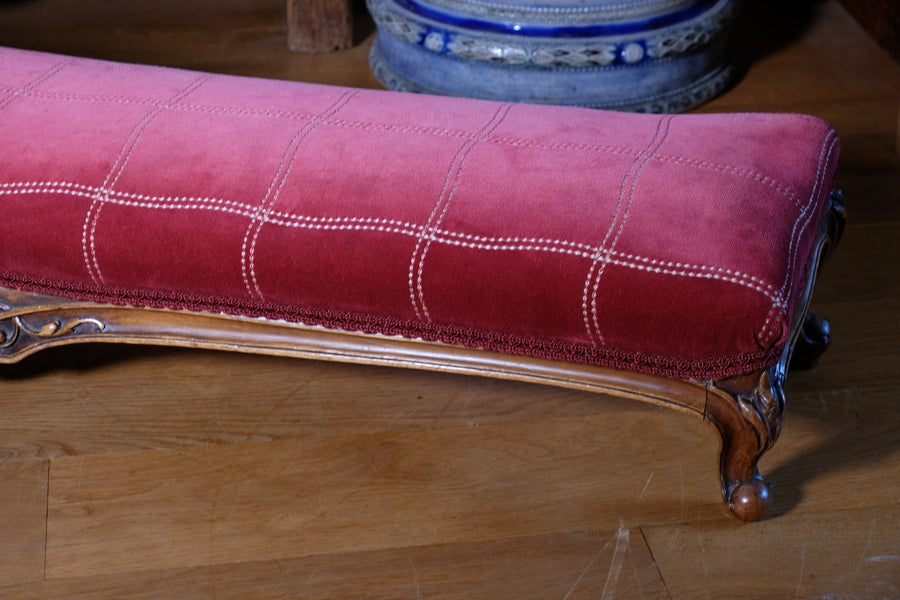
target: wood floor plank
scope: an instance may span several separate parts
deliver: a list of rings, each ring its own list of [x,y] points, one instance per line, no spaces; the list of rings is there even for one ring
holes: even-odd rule
[[[48,479],[48,461],[22,461],[5,459],[0,461],[0,586],[43,579],[44,565]]]
[[[458,543],[643,522],[675,522],[686,519],[731,519],[718,496],[714,435],[705,425],[686,416],[687,425],[647,441],[639,433],[672,416],[649,406],[644,415],[620,420],[621,426],[611,427],[604,417],[578,417],[427,431],[397,432],[241,444],[177,451],[167,450],[56,458],[52,461],[47,543],[47,576],[53,578],[332,553],[341,553],[452,542]],[[682,455],[706,457],[703,463],[685,467]]]
[[[872,165],[844,166],[836,181],[835,187],[843,192],[848,205],[849,219],[851,227],[863,224],[887,224],[900,222],[900,152],[891,159],[895,166],[887,165],[881,168]],[[897,121],[898,129],[900,129],[900,120]]]
[[[593,414],[601,404],[593,395],[546,387],[405,370],[290,359],[187,350],[99,345],[48,350],[0,371],[0,410],[6,417],[0,421],[0,453],[26,458],[188,447],[223,444],[407,429],[428,429]]]
[[[760,111],[803,112],[824,118],[835,126],[841,139],[842,151],[841,168],[873,170],[877,167],[896,169],[898,149],[896,143],[898,89],[900,85],[900,66],[870,38],[837,2],[790,2],[743,2],[744,14],[733,35],[739,62],[747,65],[733,90],[700,107],[701,112],[723,112]]]
[[[764,459],[761,468],[772,486],[774,495],[773,518],[799,518],[839,509],[864,508],[885,505],[900,505],[900,434],[900,413],[896,406],[900,389],[895,388],[864,394],[849,393],[844,390],[796,399],[786,417],[781,439]]]
[[[900,362],[897,352],[900,342],[900,282],[893,269],[884,267],[896,262],[900,254],[900,222],[854,224],[850,223],[836,251],[818,279],[811,310],[827,317],[832,322],[833,344],[822,358],[820,366],[807,373],[790,373],[788,380],[790,394],[827,394],[837,390],[854,389],[860,391],[875,390],[895,387],[900,380]],[[899,189],[896,204],[900,205]]]
[[[84,346],[48,351],[0,371],[0,598],[33,598],[465,598],[666,597],[683,598],[899,598],[900,416],[900,351],[898,267],[900,234],[899,68],[834,0],[795,3],[745,2],[735,31],[741,76],[732,89],[696,111],[790,111],[817,115],[834,124],[843,143],[838,184],[845,192],[850,223],[843,242],[819,279],[813,307],[832,319],[835,342],[814,372],[790,374],[783,436],[760,465],[775,493],[774,518],[749,526],[732,521],[718,501],[715,433],[696,419],[651,407],[568,391],[445,375],[209,352]],[[367,63],[372,29],[349,51],[323,55],[291,54],[284,43],[283,0],[33,0],[0,3],[0,44],[93,57],[379,89]]]
[[[767,521],[750,526],[715,523],[700,525],[651,526],[642,529],[673,599],[767,599],[824,598],[884,599],[900,597],[900,508],[895,504],[875,508],[825,512],[800,518]]]
[[[900,222],[883,220],[879,223],[856,223],[853,219],[854,199],[847,199],[849,218],[849,223],[841,240],[834,253],[829,259],[817,281],[813,303],[845,302],[850,304],[874,300],[886,300],[900,303],[900,282],[892,270],[884,268],[885,263],[889,263],[900,255],[900,240],[895,236]],[[899,188],[895,201],[900,202]],[[868,199],[860,198],[859,203],[865,203]]]
[[[265,600],[284,598],[314,600],[357,598],[426,598],[467,600],[477,598],[520,600],[554,598],[593,598],[647,600],[670,598],[639,530],[621,526],[614,531],[561,533],[477,543],[448,544],[220,565],[57,580],[0,589],[0,597],[12,597],[23,600],[45,598],[138,600],[151,598]]]

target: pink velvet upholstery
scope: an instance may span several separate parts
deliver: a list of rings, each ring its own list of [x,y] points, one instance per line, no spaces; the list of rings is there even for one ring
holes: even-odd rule
[[[830,126],[810,116],[761,114],[656,116],[442,98],[223,76],[0,49],[0,210],[5,228],[0,240],[0,285],[110,303],[209,311],[281,319],[338,329],[395,335],[686,378],[718,378],[773,365],[782,349],[836,169],[839,142]]]

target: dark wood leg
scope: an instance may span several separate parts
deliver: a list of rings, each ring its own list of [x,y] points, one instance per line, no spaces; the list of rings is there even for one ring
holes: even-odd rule
[[[720,459],[720,471],[723,499],[734,515],[745,521],[755,521],[765,516],[771,506],[771,496],[769,488],[760,475],[757,466],[759,459],[775,442],[780,432],[784,403],[781,379],[775,367],[756,374],[731,378],[710,383],[707,388],[707,403],[704,417],[719,430],[722,440]]]
[[[829,346],[832,338],[830,323],[825,317],[811,313],[806,316],[794,346],[790,364],[791,370],[808,370],[814,367]]]
[[[300,52],[329,52],[348,48],[352,46],[352,0],[286,0],[286,16],[287,42],[290,50]]]
[[[761,519],[771,507],[771,494],[768,486],[759,474],[757,466],[759,459],[775,442],[780,432],[785,403],[783,388],[788,362],[792,368],[801,369],[812,368],[831,342],[831,328],[827,319],[818,315],[806,313],[818,270],[839,241],[845,226],[846,218],[843,198],[839,191],[833,191],[828,213],[823,221],[812,272],[792,327],[795,334],[778,364],[760,372],[708,383],[704,417],[719,430],[722,440],[720,470],[723,498],[730,510],[740,519],[751,521]]]
[[[831,343],[832,335],[830,322],[824,317],[813,313],[809,313],[804,316],[792,348],[792,354],[790,360],[790,370],[807,370],[813,368]],[[846,225],[846,212],[841,191],[835,190],[831,194],[829,211],[824,222],[825,236],[818,261],[817,269],[820,269],[840,240]],[[806,294],[811,294],[811,288]]]

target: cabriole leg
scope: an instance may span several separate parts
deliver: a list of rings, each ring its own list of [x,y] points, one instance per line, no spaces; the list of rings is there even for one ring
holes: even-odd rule
[[[717,427],[723,440],[720,457],[720,471],[723,499],[734,515],[745,521],[755,521],[765,516],[771,505],[771,494],[768,486],[760,475],[757,466],[759,459],[775,442],[780,432],[784,403],[782,383],[773,367],[758,373],[712,382],[707,386],[707,403],[704,417]]]

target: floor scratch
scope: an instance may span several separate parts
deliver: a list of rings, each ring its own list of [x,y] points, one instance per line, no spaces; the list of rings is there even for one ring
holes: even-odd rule
[[[586,574],[602,554],[609,546],[611,539],[594,555],[587,565],[581,572],[564,597],[563,600],[568,600],[568,599],[572,593],[577,587]]]
[[[415,587],[416,595],[416,599],[418,600],[421,598],[420,591],[420,586],[418,578],[417,570],[411,558],[408,558],[408,563],[412,571],[413,575],[413,580]]]
[[[799,598],[803,577],[805,566],[805,558],[807,546],[807,543],[804,541],[801,553],[801,561],[797,586],[795,592],[795,598]]]
[[[607,599],[607,594],[613,594],[618,581],[626,553],[629,549],[630,545],[630,530],[621,523],[616,535],[616,545],[607,578],[601,596],[601,600]]]
[[[640,501],[643,497],[655,473],[651,473],[646,482],[637,500]]]

